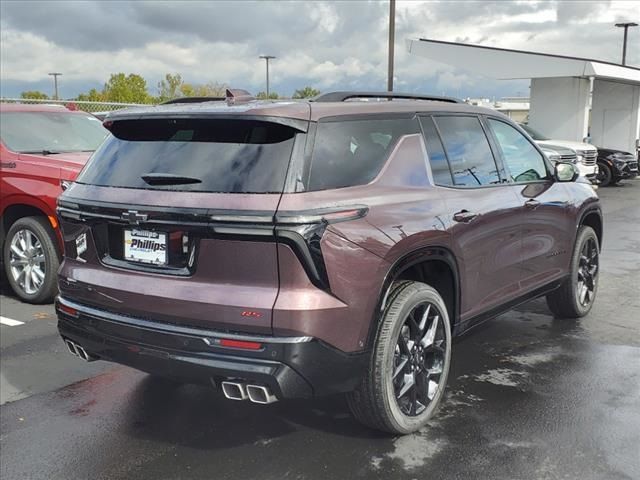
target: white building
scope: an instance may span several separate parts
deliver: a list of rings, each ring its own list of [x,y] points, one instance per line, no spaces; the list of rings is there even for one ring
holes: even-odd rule
[[[590,133],[593,145],[635,152],[637,142],[640,137],[640,69],[594,60],[516,50],[505,49],[423,39],[407,40],[409,53],[442,63],[461,68],[482,76],[500,79],[531,79],[529,124],[553,138],[581,141]],[[591,103],[591,120],[588,114]]]

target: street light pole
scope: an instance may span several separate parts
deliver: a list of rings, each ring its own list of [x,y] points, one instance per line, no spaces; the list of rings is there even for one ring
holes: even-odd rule
[[[393,90],[394,59],[394,55],[395,25],[395,0],[390,0],[389,19],[389,28],[388,51],[388,75],[387,90],[392,93]]]
[[[49,76],[53,76],[54,78],[54,99],[57,100],[59,99],[58,90],[58,84],[57,77],[62,75],[63,74],[58,72],[54,72],[52,73],[48,73]]]
[[[638,26],[638,24],[634,22],[627,22],[623,23],[618,23],[614,26],[624,28],[623,53],[622,51],[622,66],[626,65],[626,54],[627,42],[628,28],[630,27],[634,27]]]
[[[259,58],[264,59],[265,59],[266,63],[266,96],[268,100],[269,98],[270,93],[269,86],[269,60],[277,58],[275,56],[269,55],[260,55]]]

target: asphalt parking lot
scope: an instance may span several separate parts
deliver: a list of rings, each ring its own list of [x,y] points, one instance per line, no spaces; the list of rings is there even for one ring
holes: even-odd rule
[[[266,407],[225,400],[222,394],[208,388],[157,380],[127,368],[101,362],[87,364],[68,354],[56,331],[56,322],[52,307],[22,305],[3,288],[0,303],[3,317],[24,323],[1,326],[0,443],[0,477],[4,479],[182,479],[325,479],[363,478],[370,479],[458,478],[525,479],[640,479],[640,180],[600,190],[605,218],[605,238],[598,298],[590,315],[580,321],[555,321],[541,299],[491,321],[454,343],[452,369],[446,398],[435,422],[415,435],[394,438],[365,429],[351,418],[342,397],[302,401],[284,401]]]

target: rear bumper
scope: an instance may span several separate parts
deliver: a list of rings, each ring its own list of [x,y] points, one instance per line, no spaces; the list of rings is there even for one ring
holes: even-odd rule
[[[60,335],[82,346],[90,355],[150,373],[170,377],[188,382],[220,385],[221,380],[240,379],[270,387],[278,398],[301,398],[350,391],[356,387],[366,368],[368,354],[345,354],[311,337],[271,337],[239,335],[180,326],[124,316],[77,303],[65,298],[57,297],[56,308]],[[221,338],[261,343],[259,350],[247,350],[219,346]]]

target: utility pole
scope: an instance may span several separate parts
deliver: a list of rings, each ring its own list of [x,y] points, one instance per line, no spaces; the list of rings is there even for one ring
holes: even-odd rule
[[[626,54],[627,42],[628,28],[631,27],[637,27],[638,25],[637,23],[633,22],[626,22],[624,23],[616,23],[615,26],[618,27],[624,28],[623,53],[622,51],[622,66],[626,65]]]
[[[388,75],[387,90],[392,93],[393,89],[394,61],[395,35],[395,0],[390,0],[389,9],[389,28],[388,51]]]
[[[268,100],[269,98],[270,93],[269,82],[269,60],[277,58],[275,56],[269,55],[260,55],[259,58],[264,59],[265,59],[266,63],[266,94]]]
[[[58,72],[54,72],[52,73],[48,73],[49,76],[53,76],[54,78],[54,99],[57,100],[59,99],[58,90],[58,84],[57,77],[62,75],[63,74]]]

